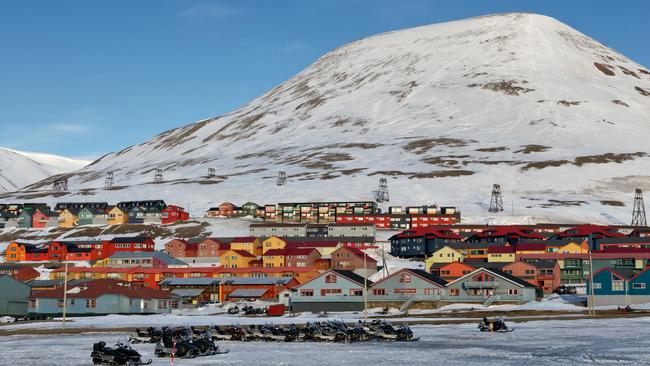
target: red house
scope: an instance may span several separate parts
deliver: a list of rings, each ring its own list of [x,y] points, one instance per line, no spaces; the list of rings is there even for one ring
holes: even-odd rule
[[[37,209],[32,216],[32,228],[39,228],[58,227],[58,214],[54,212],[46,210]]]
[[[185,221],[189,219],[189,213],[185,211],[185,209],[181,207],[173,205],[169,205],[162,209],[161,222],[163,224],[168,224],[173,223],[179,221]]]

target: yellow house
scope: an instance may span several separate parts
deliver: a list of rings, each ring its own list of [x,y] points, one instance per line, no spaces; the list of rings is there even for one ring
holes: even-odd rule
[[[106,259],[99,259],[91,266],[94,267],[107,267],[108,265],[108,258],[104,258]]]
[[[445,246],[432,253],[430,257],[426,259],[425,264],[426,264],[426,268],[430,268],[431,264],[436,263],[448,263],[465,260],[465,255],[459,251],[448,246]]]
[[[508,245],[502,246],[495,246],[488,248],[488,252],[487,257],[488,262],[515,262],[516,258],[515,248]]]
[[[271,236],[262,242],[262,246],[263,254],[272,249],[284,249],[286,246],[287,242],[282,239],[279,237],[275,236]]]
[[[270,249],[265,252],[262,257],[263,263],[263,268],[278,268],[286,266],[286,258],[285,253],[286,253],[284,249],[280,248],[281,249]]]
[[[78,219],[78,210],[74,209],[66,209],[60,213],[59,218],[59,227],[64,228],[71,228],[77,225]]]
[[[128,222],[128,213],[119,208],[119,207],[116,206],[109,210],[108,216],[109,214],[108,223],[110,225],[116,225],[127,224]]]
[[[251,261],[255,261],[257,257],[253,255],[247,251],[243,250],[232,249],[228,249],[220,252],[219,254],[220,262],[224,268],[248,268]]]
[[[245,251],[253,255],[254,256],[258,256],[262,255],[262,243],[259,238],[253,237],[237,237],[232,240],[230,244],[230,249],[234,250]]]
[[[575,254],[588,253],[589,250],[588,245],[585,240],[582,244],[578,244],[574,242],[567,243],[566,245],[562,246],[558,249],[558,253],[563,254]]]

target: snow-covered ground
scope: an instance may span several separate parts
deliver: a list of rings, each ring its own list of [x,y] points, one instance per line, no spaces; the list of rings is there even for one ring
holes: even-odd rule
[[[504,334],[480,333],[474,324],[412,326],[414,333],[421,337],[419,341],[410,343],[387,343],[373,342],[346,344],[308,343],[220,342],[219,346],[230,350],[230,354],[194,359],[176,359],[175,365],[350,365],[551,365],[638,365],[650,363],[650,317],[607,320],[534,321],[508,324],[515,328],[515,332]],[[110,344],[128,338],[128,334],[121,333],[102,334],[58,335],[57,336],[30,335],[0,337],[0,348],[2,352],[2,364],[43,365],[89,365],[92,343],[102,340]],[[155,359],[153,352],[154,346],[150,344],[132,345],[146,359],[153,358],[153,365],[170,365],[170,359]]]

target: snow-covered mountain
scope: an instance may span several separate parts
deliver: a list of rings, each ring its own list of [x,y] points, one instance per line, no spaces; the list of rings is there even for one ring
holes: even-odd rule
[[[18,151],[0,147],[0,192],[7,192],[14,191],[27,185],[32,184],[56,174],[71,172],[82,168],[90,163],[89,161],[72,159],[59,156],[39,153],[25,152]]]
[[[616,51],[554,19],[536,14],[508,13],[475,18],[390,32],[355,41],[329,52],[294,77],[233,112],[165,132],[145,142],[105,156],[70,176],[71,195],[65,199],[115,199],[158,197],[182,204],[190,202],[194,214],[224,200],[240,203],[250,200],[262,203],[295,200],[370,199],[380,177],[388,177],[392,205],[435,203],[459,205],[467,219],[497,221],[486,214],[492,183],[502,184],[506,213],[525,219],[628,222],[633,188],[650,189],[650,71]],[[105,173],[113,170],[116,188],[103,190]],[[288,185],[279,187],[274,184],[278,171],[287,171]],[[30,191],[49,190],[51,179],[32,185]],[[165,183],[153,184],[155,169],[163,169]],[[215,168],[217,177],[207,178],[208,168]]]

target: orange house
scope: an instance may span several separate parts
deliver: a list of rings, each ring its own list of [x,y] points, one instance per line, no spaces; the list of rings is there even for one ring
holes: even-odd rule
[[[442,278],[448,282],[455,280],[465,275],[470,273],[475,270],[475,268],[463,262],[453,262],[444,265],[438,268],[434,267],[431,268],[431,273]]]
[[[540,260],[538,261],[525,262],[519,261],[511,263],[504,266],[502,270],[539,288],[546,294],[552,293],[554,289],[560,286],[560,270],[559,265],[556,261],[548,260]]]

